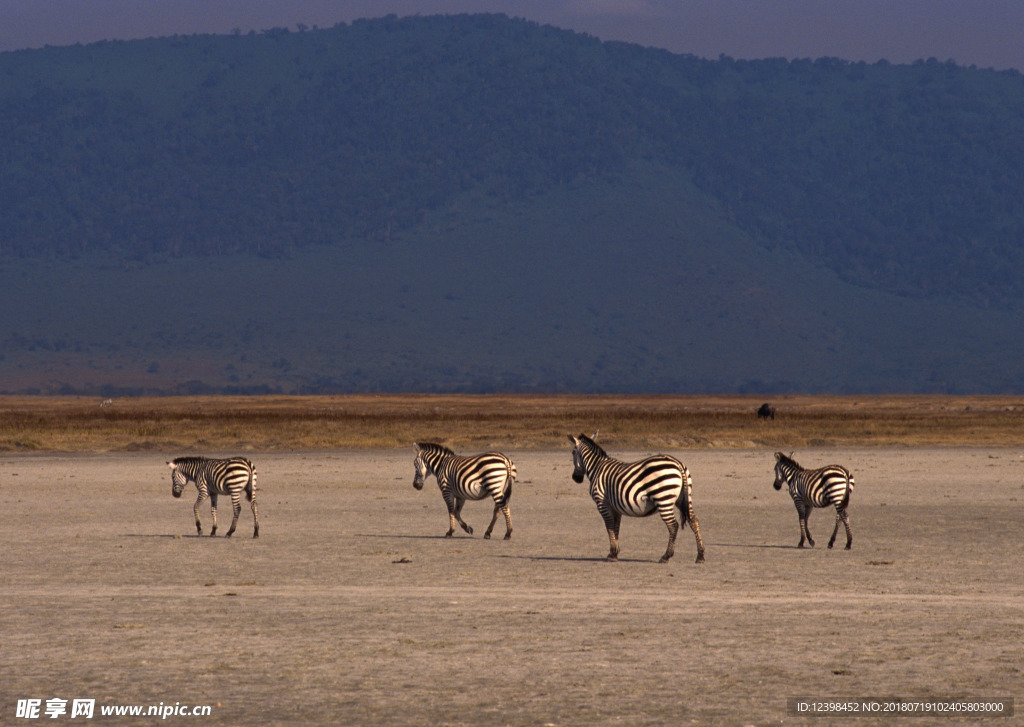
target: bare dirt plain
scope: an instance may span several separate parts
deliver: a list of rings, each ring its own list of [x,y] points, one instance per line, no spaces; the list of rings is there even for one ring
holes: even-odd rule
[[[695,566],[693,533],[681,530],[674,561],[659,566],[666,530],[656,518],[623,522],[621,562],[606,563],[607,535],[584,485],[574,484],[567,441],[565,450],[505,448],[520,471],[512,500],[513,540],[482,540],[490,507],[469,502],[464,513],[477,535],[443,539],[448,517],[432,479],[421,493],[412,490],[412,448],[355,451],[247,451],[259,469],[261,538],[252,540],[252,517],[245,507],[234,539],[195,537],[190,495],[173,500],[165,460],[184,451],[0,455],[0,724],[77,723],[79,719],[16,720],[17,699],[95,699],[99,724],[600,725],[948,724],[978,722],[979,716],[810,718],[789,713],[786,700],[1016,700],[1017,716],[987,719],[990,724],[1020,724],[1024,687],[1024,447],[823,447],[798,450],[795,457],[807,466],[839,461],[854,470],[857,484],[851,507],[853,550],[825,550],[833,516],[817,510],[809,522],[819,547],[798,551],[797,516],[787,493],[773,491],[771,448],[671,449],[693,472],[695,504],[707,549],[707,563]],[[212,705],[210,717],[101,718],[100,705]],[[644,453],[620,449],[612,438],[604,446],[623,457]],[[221,503],[221,534],[230,510]]]

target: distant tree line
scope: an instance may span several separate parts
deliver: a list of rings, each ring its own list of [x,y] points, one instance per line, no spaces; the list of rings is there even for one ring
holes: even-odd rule
[[[630,159],[652,159],[684,170],[730,222],[769,247],[800,251],[857,283],[913,295],[952,291],[995,302],[1019,298],[1024,274],[1024,76],[961,66],[932,59],[909,65],[851,63],[835,59],[738,61],[723,57],[712,61],[598,39],[497,15],[367,20],[327,29],[153,39],[0,53],[0,256],[74,256],[95,252],[132,260],[243,252],[277,258],[303,246],[350,240],[386,240],[468,192],[500,200],[533,196],[595,178],[629,186]]]

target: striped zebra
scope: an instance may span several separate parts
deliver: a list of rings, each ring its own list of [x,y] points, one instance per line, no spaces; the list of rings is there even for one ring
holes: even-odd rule
[[[256,471],[252,463],[246,458],[214,459],[190,456],[177,458],[167,463],[172,472],[172,493],[175,498],[180,497],[189,480],[195,482],[199,494],[194,506],[195,522],[198,534],[202,536],[202,528],[199,516],[199,505],[209,496],[213,522],[210,535],[215,536],[217,528],[217,499],[219,495],[230,495],[233,509],[233,519],[226,537],[230,537],[235,531],[241,507],[241,498],[243,490],[250,502],[254,520],[253,538],[257,538],[259,534],[258,511],[256,499]]]
[[[675,541],[680,525],[688,522],[695,535],[697,548],[696,564],[704,562],[704,552],[699,523],[693,511],[691,494],[692,480],[688,470],[679,460],[667,455],[657,455],[632,463],[625,463],[612,458],[591,438],[581,434],[577,438],[569,434],[569,439],[573,444],[573,480],[580,484],[586,474],[590,481],[590,493],[606,525],[610,543],[609,560],[617,560],[619,552],[618,536],[622,516],[646,517],[657,511],[667,527],[669,536],[667,550],[659,561],[665,563],[673,556]]]
[[[517,475],[515,466],[504,454],[493,452],[469,456],[458,456],[450,449],[437,443],[415,443],[415,475],[413,485],[416,490],[422,490],[426,476],[434,474],[449,513],[450,527],[445,537],[453,536],[456,520],[466,533],[473,534],[473,529],[461,519],[461,510],[466,500],[481,500],[490,495],[494,502],[492,519],[484,535],[489,540],[500,510],[504,516],[507,530],[504,539],[510,539],[512,532],[509,504],[512,492],[512,484]]]
[[[805,538],[812,548],[815,543],[808,530],[807,520],[812,508],[823,508],[832,505],[837,509],[834,529],[827,547],[832,548],[836,538],[840,521],[844,524],[847,537],[846,550],[851,549],[852,537],[847,510],[851,493],[855,483],[852,475],[844,466],[832,465],[813,470],[805,470],[792,457],[776,451],[775,481],[772,487],[781,491],[783,484],[788,484],[789,491],[798,512],[801,535],[798,547],[804,547]]]

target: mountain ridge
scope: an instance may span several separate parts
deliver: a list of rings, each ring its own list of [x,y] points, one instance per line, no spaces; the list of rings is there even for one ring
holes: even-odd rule
[[[1024,115],[1024,76],[927,61],[907,66],[805,60],[705,61],[491,15],[374,20],[317,31],[167,38],[0,54],[0,186],[0,392],[131,393],[411,391],[997,393],[1018,391],[1024,260],[1024,144],[1011,121]]]

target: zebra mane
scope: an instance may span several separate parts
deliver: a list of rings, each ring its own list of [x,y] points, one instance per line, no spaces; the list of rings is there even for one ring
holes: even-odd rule
[[[415,444],[418,449],[436,453],[454,456],[455,454],[453,450],[441,444],[430,442],[419,442]]]
[[[206,461],[208,458],[200,456],[182,456],[172,460],[169,464],[177,466],[200,463]]]
[[[604,449],[591,438],[582,433],[578,435],[578,439],[589,447],[603,457],[608,457],[608,456]]]
[[[781,452],[776,452],[776,457],[779,462],[785,466],[794,467],[799,469],[803,469],[792,457],[793,456],[788,456]]]

